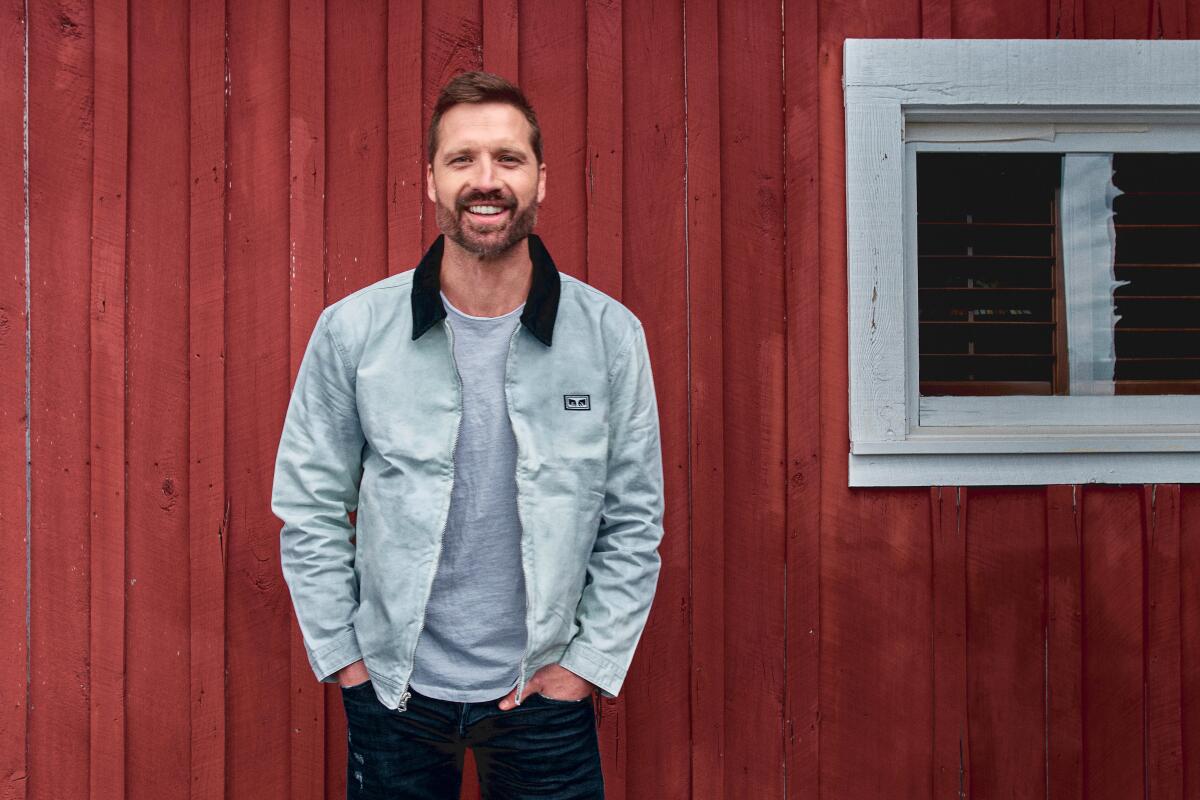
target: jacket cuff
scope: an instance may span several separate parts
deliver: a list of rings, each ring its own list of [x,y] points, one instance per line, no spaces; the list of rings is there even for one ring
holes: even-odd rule
[[[576,639],[570,643],[558,663],[566,669],[592,683],[599,688],[602,696],[610,699],[616,697],[625,679],[626,670],[593,648]]]
[[[337,683],[336,673],[346,666],[362,659],[361,653],[354,630],[350,629],[346,632],[324,647],[317,651],[308,650],[309,663],[314,673],[319,681],[329,683]]]

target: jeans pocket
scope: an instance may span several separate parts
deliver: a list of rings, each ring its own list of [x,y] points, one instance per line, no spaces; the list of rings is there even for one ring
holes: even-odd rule
[[[576,705],[581,703],[589,697],[572,700],[552,698],[538,692],[532,696],[538,697],[548,703],[566,705]]]

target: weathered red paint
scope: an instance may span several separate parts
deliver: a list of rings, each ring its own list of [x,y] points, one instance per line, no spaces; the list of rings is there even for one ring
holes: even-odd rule
[[[0,86],[0,227],[0,380],[0,588],[3,592],[0,730],[0,798],[151,796],[337,798],[345,793],[345,731],[338,689],[312,681],[277,565],[278,524],[268,510],[271,470],[288,391],[319,310],[364,284],[411,267],[436,231],[424,192],[424,130],[437,89],[455,72],[485,66],[520,80],[541,112],[550,182],[540,229],[562,267],[633,307],[647,326],[662,413],[668,525],[658,597],[622,698],[599,703],[603,763],[611,798],[1044,796],[1173,800],[1200,792],[1200,488],[1180,486],[847,489],[845,236],[841,48],[845,36],[1076,37],[1200,37],[1198,0],[819,0],[752,3],[505,0],[347,3],[195,0],[186,12],[116,3],[76,12],[38,1],[29,6],[29,307],[25,301],[21,82]],[[21,75],[26,32],[18,2],[0,25],[3,75]],[[32,355],[26,384],[26,322]]]

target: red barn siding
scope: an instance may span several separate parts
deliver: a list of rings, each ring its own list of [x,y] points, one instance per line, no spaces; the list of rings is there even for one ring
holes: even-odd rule
[[[344,724],[337,690],[314,683],[291,616],[269,500],[274,455],[288,392],[319,310],[366,283],[411,267],[436,231],[424,194],[424,132],[438,86],[459,70],[486,67],[521,81],[540,109],[550,181],[539,227],[563,269],[623,300],[646,322],[663,419],[668,524],[657,600],[623,696],[599,704],[603,760],[611,798],[1137,797],[1200,798],[1200,487],[1193,486],[847,489],[846,287],[841,49],[845,37],[1200,37],[1200,0],[786,0],[780,3],[492,0],[436,3],[194,0],[189,7],[139,2],[82,4],[8,3],[0,33],[0,479],[0,692],[0,798],[336,798],[344,795]]]

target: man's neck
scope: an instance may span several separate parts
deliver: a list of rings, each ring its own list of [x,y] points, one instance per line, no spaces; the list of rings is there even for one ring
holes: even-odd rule
[[[532,279],[532,267],[527,240],[523,240],[504,253],[494,258],[483,259],[468,252],[447,237],[444,247],[440,272],[441,289],[453,306],[468,315],[486,317],[500,316],[513,310],[527,299]]]

